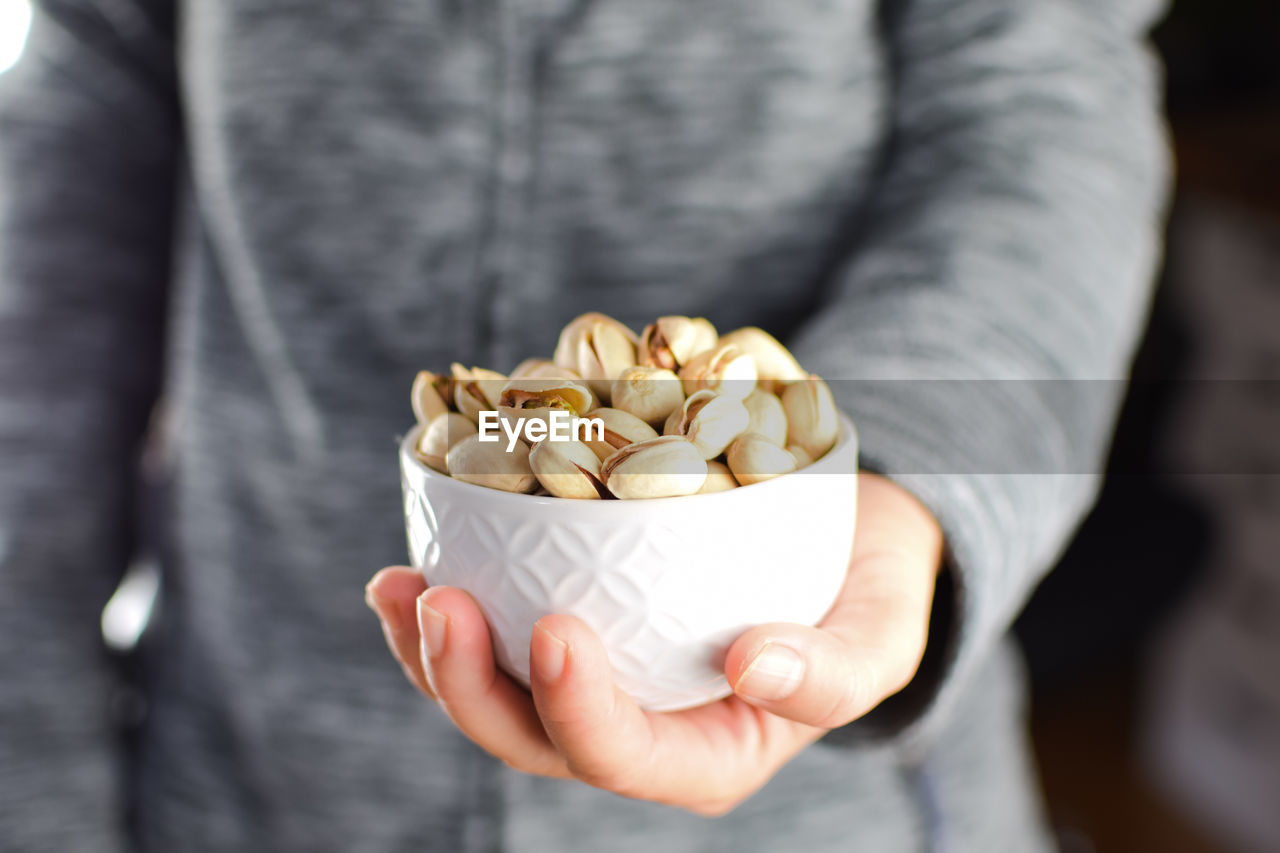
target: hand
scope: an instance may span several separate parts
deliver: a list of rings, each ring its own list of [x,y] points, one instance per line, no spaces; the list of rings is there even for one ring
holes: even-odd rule
[[[764,785],[782,765],[829,730],[858,718],[911,681],[923,653],[942,540],[936,521],[912,495],[885,478],[861,473],[857,533],[846,583],[835,605],[817,628],[779,622],[751,628],[731,645],[724,670],[736,694],[714,703],[670,714],[641,711],[613,682],[605,651],[594,633],[580,620],[566,615],[548,615],[534,625],[530,653],[532,695],[495,667],[487,625],[474,601],[460,589],[426,586],[418,572],[400,566],[382,570],[368,583],[367,600],[380,618],[390,648],[411,682],[441,707],[464,734],[507,765],[526,772],[581,781],[626,796],[678,806],[706,816],[723,815]]]

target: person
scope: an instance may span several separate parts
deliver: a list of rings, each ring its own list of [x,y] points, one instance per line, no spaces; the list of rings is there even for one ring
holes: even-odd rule
[[[1005,629],[1089,504],[1116,404],[1115,393],[1072,394],[1073,380],[1122,378],[1146,309],[1168,179],[1155,64],[1144,43],[1156,0],[837,0],[828,3],[442,2],[315,3],[46,0],[37,4],[26,54],[0,81],[0,656],[0,835],[13,850],[600,851],[1038,850],[1051,846],[1025,740],[1025,686]],[[829,379],[859,428],[865,469],[857,548],[841,603],[821,627],[761,626],[734,643],[725,668],[738,693],[704,710],[645,716],[612,692],[601,648],[579,622],[553,614],[535,630],[532,696],[494,673],[480,614],[460,590],[426,590],[410,571],[386,569],[363,591],[373,570],[405,561],[394,439],[411,424],[405,396],[416,370],[457,361],[500,369],[550,349],[562,324],[591,309],[635,326],[663,313],[708,317],[721,329],[760,324],[787,341],[805,367]],[[123,773],[97,616],[137,543],[140,494],[136,458],[145,441],[165,460],[151,527],[164,571],[160,615],[145,642],[146,721]],[[147,430],[161,394],[167,428]],[[391,662],[379,622],[413,685]]]

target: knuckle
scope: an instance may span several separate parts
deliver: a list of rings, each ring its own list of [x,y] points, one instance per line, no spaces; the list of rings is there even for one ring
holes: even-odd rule
[[[914,661],[905,660],[897,663],[890,669],[890,676],[886,679],[887,685],[886,696],[900,691],[906,687],[914,677],[918,664],[918,659]]]
[[[725,816],[742,804],[765,780],[760,780],[756,783],[750,783],[744,787],[742,778],[718,778],[702,788],[699,798],[693,802],[684,804],[684,808],[694,814],[708,818],[716,818]]]
[[[555,757],[542,754],[531,756],[523,756],[519,758],[499,758],[504,765],[514,770],[531,775],[556,778],[563,776],[562,763]]]
[[[590,786],[624,795],[628,795],[634,790],[629,773],[612,766],[594,763],[587,763],[571,760],[568,764],[569,771],[576,779]]]
[[[866,713],[874,703],[872,696],[875,689],[874,683],[877,678],[875,671],[864,663],[854,663],[850,668],[840,688],[833,692],[824,713],[819,715],[817,724],[825,728],[834,728],[844,725]]]
[[[922,660],[926,641],[925,632],[916,635],[904,633],[886,648],[877,667],[877,693],[872,699],[878,701],[904,689],[914,678]]]
[[[657,777],[653,753],[634,743],[614,744],[612,748],[589,748],[583,743],[574,748],[561,748],[567,770],[573,777],[591,786],[624,796],[649,799]],[[589,738],[590,742],[598,745],[607,742],[607,738]]]
[[[831,728],[843,725],[865,714],[886,698],[904,689],[914,678],[922,654],[892,653],[882,653],[850,663],[842,688],[834,693],[825,714],[820,717],[821,725]]]

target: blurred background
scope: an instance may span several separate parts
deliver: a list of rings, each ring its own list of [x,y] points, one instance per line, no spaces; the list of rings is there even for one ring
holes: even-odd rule
[[[1042,585],[1016,627],[1034,676],[1033,733],[1050,813],[1064,853],[1115,852],[1280,851],[1280,178],[1280,3],[1275,0],[1177,0],[1154,36],[1167,68],[1167,102],[1179,170],[1178,190],[1169,223],[1166,265],[1117,433],[1103,495],[1055,572]],[[156,574],[139,566],[103,614],[103,635],[123,659],[147,620]],[[30,13],[26,0],[0,0],[0,73],[20,53]],[[122,694],[121,717],[137,713]]]
[[[1095,851],[1280,851],[1280,4],[1272,0],[1176,0],[1154,37],[1167,67],[1167,105],[1180,178],[1168,228],[1165,270],[1113,447],[1104,494],[1059,565],[1038,591],[1016,627],[1033,672],[1033,732],[1047,799],[1064,853]]]

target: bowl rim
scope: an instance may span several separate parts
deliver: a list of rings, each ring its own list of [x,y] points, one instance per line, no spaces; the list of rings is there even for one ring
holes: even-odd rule
[[[780,483],[795,482],[787,475],[719,492],[670,497],[623,500],[577,500],[504,491],[461,481],[433,469],[418,458],[414,447],[425,425],[418,423],[400,440],[400,458],[402,463],[415,467],[429,481],[440,482],[443,489],[459,489],[461,493],[477,497],[482,493],[489,500],[526,508],[541,507],[572,507],[577,511],[612,513],[634,512],[638,507],[664,507],[675,508],[688,505],[690,501],[697,501],[697,506],[706,507],[714,502],[727,503],[737,500],[753,500],[752,495],[764,498],[770,490],[786,489]],[[822,458],[801,470],[807,475],[858,475],[858,437],[855,423],[841,411],[838,415],[840,428],[836,442]],[[854,456],[854,471],[837,470],[837,452],[851,444]]]

